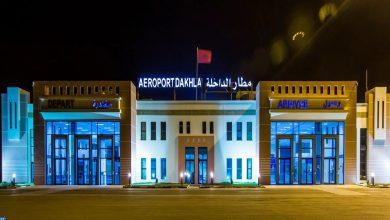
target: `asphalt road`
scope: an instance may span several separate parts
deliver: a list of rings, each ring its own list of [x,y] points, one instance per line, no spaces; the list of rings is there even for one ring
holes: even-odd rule
[[[276,186],[256,189],[124,189],[117,187],[36,187],[22,188],[15,190],[0,190],[0,215],[10,219],[158,219],[317,219],[390,219],[390,189],[373,189],[357,186],[314,186],[308,187],[296,186],[280,187]]]

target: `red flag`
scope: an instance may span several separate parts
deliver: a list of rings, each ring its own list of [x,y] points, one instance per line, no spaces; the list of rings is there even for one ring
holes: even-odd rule
[[[197,62],[199,63],[206,64],[210,64],[211,62],[212,57],[212,53],[211,50],[199,49],[198,48],[197,57]]]

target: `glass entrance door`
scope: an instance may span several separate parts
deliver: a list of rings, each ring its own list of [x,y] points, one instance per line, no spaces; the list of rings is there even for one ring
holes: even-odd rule
[[[67,155],[68,149],[67,136],[63,135],[56,135],[58,136],[54,136],[54,155],[54,159],[53,163],[54,171],[54,184],[59,185],[66,185],[67,183],[67,176],[68,172],[67,165]]]
[[[199,147],[198,150],[198,184],[207,184],[207,162],[208,156],[207,147]]]
[[[113,165],[113,140],[112,136],[99,136],[98,139],[98,144],[100,155],[100,165],[99,169],[100,173],[100,184],[103,185],[112,185],[113,183],[113,172],[114,174]]]
[[[315,138],[313,137],[301,137],[300,140],[300,163],[299,161],[300,167],[300,184],[313,184],[314,180],[313,167],[315,167],[314,160],[315,150],[315,146],[314,142]]]
[[[337,137],[333,136],[327,136],[323,138],[323,183],[326,184],[337,184],[336,176],[337,174],[337,158],[338,160],[337,150],[338,146],[337,145]]]
[[[195,182],[195,161],[195,151],[194,147],[186,147],[185,150],[185,183],[194,184]]]
[[[90,140],[89,136],[85,136],[83,137],[76,137],[76,164],[77,184],[79,185],[83,185],[92,184],[91,160],[91,149]]]
[[[278,151],[277,156],[277,168],[278,178],[277,183],[280,184],[291,184],[291,160],[292,152],[291,154],[292,148],[292,138],[290,137],[278,137],[277,142],[277,147]]]

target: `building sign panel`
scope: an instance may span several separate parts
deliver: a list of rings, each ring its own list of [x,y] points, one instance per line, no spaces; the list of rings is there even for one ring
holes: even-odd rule
[[[299,110],[316,109],[321,110],[319,109],[326,110],[343,110],[345,107],[348,101],[348,99],[272,99],[274,98],[270,99],[270,108],[273,109],[284,109]]]
[[[236,90],[239,88],[252,88],[252,81],[245,81],[242,76],[236,79],[228,78],[191,78],[159,77],[151,78],[145,77],[138,79],[138,88],[193,88],[202,87],[202,83],[206,88],[230,88]]]
[[[61,109],[72,110],[78,110],[82,109],[91,110],[102,110],[119,109],[119,102],[120,102],[119,98],[110,98],[106,99],[102,98],[91,99],[83,98],[43,98],[42,100],[41,98],[42,109],[50,109],[57,110]]]

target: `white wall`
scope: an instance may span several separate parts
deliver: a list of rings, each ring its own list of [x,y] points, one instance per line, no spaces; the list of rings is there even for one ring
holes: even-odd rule
[[[259,168],[258,161],[258,151],[256,147],[256,115],[143,115],[137,114],[136,127],[137,127],[136,138],[136,148],[132,158],[135,162],[135,166],[132,166],[133,182],[154,182],[151,178],[151,158],[156,158],[157,165],[156,168],[157,177],[159,181],[172,182],[177,182],[178,172],[178,146],[179,126],[179,121],[183,121],[183,135],[202,135],[202,122],[207,121],[207,130],[206,135],[210,135],[209,130],[209,122],[214,121],[214,151],[215,155],[214,166],[214,181],[219,182],[226,181],[226,158],[232,158],[233,165],[232,168],[234,182],[256,182]],[[255,110],[255,101],[222,101],[137,101],[137,110],[243,110]],[[242,180],[236,180],[236,158],[242,158]],[[161,166],[160,162],[161,158],[166,158],[167,166],[166,180],[160,180],[161,174]],[[226,141],[226,122],[232,122],[233,126],[232,141]],[[147,179],[141,181],[141,158],[147,158],[146,167]],[[246,179],[247,158],[252,158],[252,180]],[[166,121],[167,130],[166,133],[167,137],[167,141],[162,141],[160,135],[161,129],[160,122]],[[236,122],[242,122],[242,141],[236,141]],[[246,122],[252,122],[252,141],[246,141],[247,127]],[[146,141],[141,141],[141,122],[146,121]],[[151,140],[151,122],[156,122],[156,141]],[[186,134],[186,123],[189,120],[191,124],[191,134]]]

